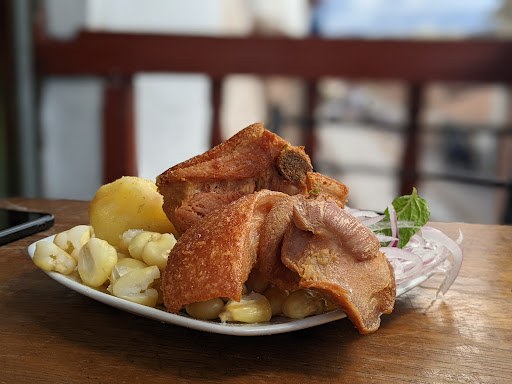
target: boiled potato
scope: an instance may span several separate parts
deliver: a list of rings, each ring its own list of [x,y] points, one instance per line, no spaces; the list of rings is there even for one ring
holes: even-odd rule
[[[177,233],[162,209],[163,197],[158,193],[156,184],[152,181],[136,177],[123,177],[113,182],[105,185],[98,190],[89,207],[89,221],[94,230],[96,237],[105,240],[113,246],[118,247],[123,233],[129,229],[137,229],[162,233]]]

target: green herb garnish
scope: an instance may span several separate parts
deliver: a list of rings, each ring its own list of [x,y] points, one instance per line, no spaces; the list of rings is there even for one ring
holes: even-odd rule
[[[414,222],[414,226],[409,228],[399,228],[399,240],[398,247],[402,248],[409,242],[410,238],[424,226],[428,221],[430,217],[430,209],[428,203],[423,199],[418,196],[416,188],[413,188],[412,194],[399,197],[394,200],[392,204],[396,212],[398,221],[409,221]],[[391,229],[384,229],[376,231],[385,235],[391,236]],[[390,222],[390,216],[387,207],[384,213],[386,217],[381,222]]]

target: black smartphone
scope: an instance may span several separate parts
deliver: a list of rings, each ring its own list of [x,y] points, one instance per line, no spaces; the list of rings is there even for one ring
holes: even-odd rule
[[[44,213],[23,211],[4,209],[0,209],[0,245],[2,245],[27,236],[44,230],[52,227],[54,223],[54,216],[48,213]]]

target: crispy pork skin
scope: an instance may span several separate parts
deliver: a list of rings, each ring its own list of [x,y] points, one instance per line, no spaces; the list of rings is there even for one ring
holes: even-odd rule
[[[260,232],[260,239],[258,259],[256,267],[263,275],[266,279],[270,281],[281,289],[293,291],[299,288],[300,276],[294,271],[285,266],[281,260],[281,249],[284,236],[293,224],[292,219],[294,200],[293,198],[282,198],[274,204],[266,216]]]
[[[320,194],[329,196],[335,200],[338,205],[343,209],[349,192],[348,187],[338,181],[316,172],[309,172],[306,176],[306,187],[308,194],[313,197]]]
[[[381,313],[392,313],[396,294],[394,271],[387,259],[380,251],[380,243],[373,233],[357,219],[347,213],[329,198],[321,197],[315,200],[305,199],[295,204],[292,219],[294,225],[290,226],[284,238],[281,253],[282,262],[300,276],[300,287],[313,288],[323,292],[344,311],[361,333],[369,333],[379,329]]]
[[[393,307],[396,293],[393,269],[379,250],[380,246],[376,237],[358,220],[347,213],[330,196],[320,195],[315,197],[302,195],[291,196],[278,192],[264,190],[243,197],[203,217],[185,232],[171,251],[162,283],[165,305],[170,312],[178,312],[183,305],[218,297],[227,297],[240,301],[243,286],[252,268],[256,268],[272,283],[284,289],[312,288],[321,291],[344,311],[361,333],[373,332],[379,327],[381,313],[390,313]]]
[[[312,166],[309,158],[302,147],[295,147],[285,140],[263,128],[263,124],[253,124],[214,148],[189,160],[172,167],[158,176],[156,181],[159,191],[164,197],[163,209],[179,233],[183,233],[199,219],[211,212],[243,196],[264,189],[282,192],[290,195],[323,192],[334,197],[342,207],[345,202],[349,189],[343,184],[312,171]]]
[[[181,236],[171,251],[163,278],[162,285],[165,306],[171,312],[176,313],[186,304],[207,300],[218,297],[226,297],[239,301],[241,298],[243,285],[257,260],[260,240],[261,227],[273,204],[288,195],[266,190],[259,193],[251,194],[243,197],[230,204],[226,205],[203,218]]]

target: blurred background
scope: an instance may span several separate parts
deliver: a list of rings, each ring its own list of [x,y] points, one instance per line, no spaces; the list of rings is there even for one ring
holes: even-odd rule
[[[151,0],[4,0],[1,5],[0,130],[0,197],[17,196],[90,200],[101,185],[127,174],[153,179],[167,168],[207,150],[251,123],[260,122],[295,145],[305,145],[316,170],[344,182],[350,189],[349,206],[381,211],[398,195],[410,192],[414,185],[431,206],[433,220],[512,224],[512,142],[510,86],[512,75],[512,0],[316,0]]]

